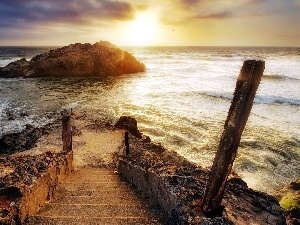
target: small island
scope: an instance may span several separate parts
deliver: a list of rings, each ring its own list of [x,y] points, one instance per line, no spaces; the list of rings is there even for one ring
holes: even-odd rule
[[[41,54],[34,57],[29,61],[24,58],[11,63],[4,67],[0,67],[0,77],[5,78],[14,78],[21,77],[25,78],[44,77],[89,77],[112,76],[119,76],[125,74],[137,73],[145,71],[145,65],[137,60],[136,58],[129,53],[106,41],[101,41],[94,44],[85,43],[85,44],[76,43]]]

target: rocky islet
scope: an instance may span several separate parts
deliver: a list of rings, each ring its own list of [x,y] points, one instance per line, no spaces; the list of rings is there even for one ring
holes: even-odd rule
[[[5,78],[14,78],[21,77],[25,78],[44,77],[89,77],[112,76],[119,76],[125,74],[144,72],[146,68],[144,64],[140,62],[133,56],[129,53],[106,41],[101,41],[94,44],[86,43],[84,44],[76,43],[41,54],[34,57],[29,61],[24,58],[11,63],[4,67],[0,67],[0,77]]]

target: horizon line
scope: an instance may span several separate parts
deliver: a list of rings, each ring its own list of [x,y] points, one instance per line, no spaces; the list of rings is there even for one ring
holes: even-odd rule
[[[255,45],[115,45],[120,48],[125,47],[137,47],[135,48],[142,47],[244,47],[249,48],[254,47],[254,48],[258,47],[269,48],[300,48],[300,46],[281,46]],[[73,44],[77,44],[78,42],[76,43],[71,43],[67,45],[0,45],[0,47],[62,47],[67,46]],[[81,44],[92,44],[94,43],[90,43],[86,42],[87,43],[78,43]]]

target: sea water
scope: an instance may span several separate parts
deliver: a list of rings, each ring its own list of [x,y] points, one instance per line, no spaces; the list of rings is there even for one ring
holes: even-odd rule
[[[300,177],[300,48],[226,47],[123,47],[146,65],[147,71],[143,73],[125,75],[118,77],[92,78],[60,78],[0,79],[0,136],[6,133],[20,131],[29,123],[37,126],[41,126],[53,120],[62,109],[83,110],[95,115],[111,118],[117,118],[122,115],[131,115],[137,119],[139,128],[143,133],[150,136],[152,140],[162,143],[165,147],[204,167],[210,167],[214,157],[232,99],[237,77],[244,60],[253,59],[265,60],[266,67],[254,101],[252,110],[242,137],[233,169],[246,181],[249,187],[270,193],[295,179]],[[11,62],[21,58],[31,59],[34,55],[54,49],[50,47],[0,47],[0,66],[4,66]]]

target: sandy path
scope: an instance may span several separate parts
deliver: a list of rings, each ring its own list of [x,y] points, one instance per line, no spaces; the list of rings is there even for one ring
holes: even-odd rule
[[[124,140],[124,130],[115,130],[111,127],[106,128],[102,123],[98,123],[94,120],[88,117],[79,118],[79,117],[73,116],[72,122],[74,135],[73,140],[74,164],[75,168],[86,167],[116,167],[116,160],[115,155],[122,154],[124,147],[123,138]],[[61,126],[58,125],[57,128],[51,131],[39,139],[34,148],[13,154],[15,157],[27,155],[38,155],[48,151],[53,152],[58,152],[62,151]]]
[[[85,130],[81,130],[82,134],[78,136],[73,137],[73,141],[74,163],[75,168],[84,167],[114,167],[114,155],[122,152],[123,141],[124,133],[122,130],[110,131],[101,132]]]

